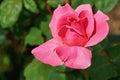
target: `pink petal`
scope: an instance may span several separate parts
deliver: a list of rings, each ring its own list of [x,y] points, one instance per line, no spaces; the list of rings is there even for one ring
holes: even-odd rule
[[[78,15],[82,12],[80,11],[88,11],[90,14],[91,16],[93,14],[92,11],[91,5],[87,4],[83,4],[83,5],[78,6],[75,11],[79,14]]]
[[[67,29],[66,34],[65,32],[65,37],[63,39],[63,43],[64,41],[67,45],[74,46],[84,46],[88,40],[85,36],[82,36],[78,34],[78,33],[71,29]]]
[[[64,46],[65,47],[60,47],[56,48],[56,51],[60,58],[64,61],[66,66],[70,68],[80,69],[84,69],[88,68],[91,64],[91,57],[92,59],[91,51],[87,48],[74,46],[70,47]]]
[[[80,35],[83,36],[87,33],[85,33],[85,28],[82,22],[80,21],[76,21],[74,24],[70,25],[66,25],[66,27],[73,30]]]
[[[68,19],[70,17],[76,18],[75,17],[75,12],[69,4],[65,4],[67,5],[61,7],[60,4],[57,8],[57,10],[56,8],[53,14],[53,16],[49,25],[52,32],[52,34],[54,38],[58,38],[59,36],[58,37],[58,32],[62,27],[63,29],[64,25],[68,24],[67,18]]]
[[[94,33],[85,46],[86,46],[86,47],[95,45],[102,41],[107,35],[109,32],[109,27],[107,21],[109,19],[108,16],[104,14],[100,11],[99,11],[94,15],[95,23],[95,29]]]
[[[54,66],[62,65],[63,63],[59,57],[58,57],[56,53],[55,48],[60,45],[60,43],[54,39],[52,39],[48,41],[37,47],[32,50],[32,54],[36,57],[35,58],[46,64],[48,64]]]
[[[94,29],[94,18],[93,18],[93,15],[90,10],[91,10],[91,7],[88,5],[88,7],[90,7],[90,10],[89,10],[90,12],[87,11],[87,10],[84,10],[80,12],[79,17],[81,22],[82,22],[83,25],[84,25],[85,31],[86,32],[87,36],[89,38],[92,34]],[[89,9],[89,8],[88,9]]]
[[[88,21],[88,26],[86,27],[86,31],[88,38],[92,35],[94,28],[94,22],[92,10],[91,6],[88,4],[83,4],[85,5],[81,5],[77,7],[75,11],[77,12],[80,17],[80,18],[87,17]]]

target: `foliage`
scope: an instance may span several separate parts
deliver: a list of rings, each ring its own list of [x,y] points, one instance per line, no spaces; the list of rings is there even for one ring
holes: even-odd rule
[[[83,4],[91,4],[95,10],[99,9],[106,13],[110,12],[114,7],[117,4],[118,0],[1,0],[0,3],[0,80],[120,80],[120,39],[119,39],[112,41],[111,38],[115,37],[110,35],[104,41],[97,45],[92,47],[93,58],[91,67],[85,70],[78,70],[70,69],[64,66],[54,67],[53,67],[43,64],[37,60],[33,58],[33,55],[31,55],[31,50],[36,46],[44,42],[52,37],[49,28],[49,23],[52,16],[53,15],[51,15],[53,11],[58,5],[59,4],[63,5],[66,3],[64,2],[69,2],[73,8],[76,8],[78,5]]]

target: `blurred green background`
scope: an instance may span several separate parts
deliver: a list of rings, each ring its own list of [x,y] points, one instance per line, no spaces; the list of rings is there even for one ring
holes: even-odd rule
[[[0,80],[120,80],[120,1],[118,0],[0,0]],[[49,28],[49,23],[51,19],[53,10],[59,5],[57,4],[65,5],[63,4],[68,3],[75,9],[78,5],[83,4],[91,4],[93,8],[94,12],[95,11],[99,9],[105,13],[110,17],[109,23],[110,27],[110,32],[107,38],[99,44],[93,47],[91,47],[93,55],[92,64],[88,69],[84,70],[77,70],[66,68],[65,66],[55,67],[54,68],[48,65],[43,64],[35,59],[31,53],[31,50],[42,43],[51,38],[51,34]]]

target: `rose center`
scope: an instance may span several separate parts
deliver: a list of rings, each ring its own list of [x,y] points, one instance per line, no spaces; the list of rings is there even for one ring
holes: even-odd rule
[[[67,25],[63,25],[65,26],[59,31],[59,35],[65,44],[72,46],[84,46],[88,40],[85,29],[87,25],[87,20],[84,20],[85,22],[79,20],[77,21],[76,19],[72,18],[68,18],[68,24]]]

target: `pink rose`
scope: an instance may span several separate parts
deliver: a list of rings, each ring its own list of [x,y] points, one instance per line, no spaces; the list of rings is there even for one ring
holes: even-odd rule
[[[92,13],[92,9],[90,5],[88,4],[81,5],[76,8],[75,10],[68,4],[64,5],[63,7],[59,5],[55,11],[54,11],[52,19],[49,25],[52,33],[53,38],[49,40],[41,45],[32,50],[32,54],[39,60],[44,63],[47,64],[54,66],[64,65],[70,68],[80,69],[84,69],[88,68],[91,64],[91,60],[92,56],[91,51],[89,48],[89,47],[97,44],[103,40],[107,35],[109,31],[109,26],[108,28],[107,20],[109,19],[108,16],[99,11],[95,14]]]

